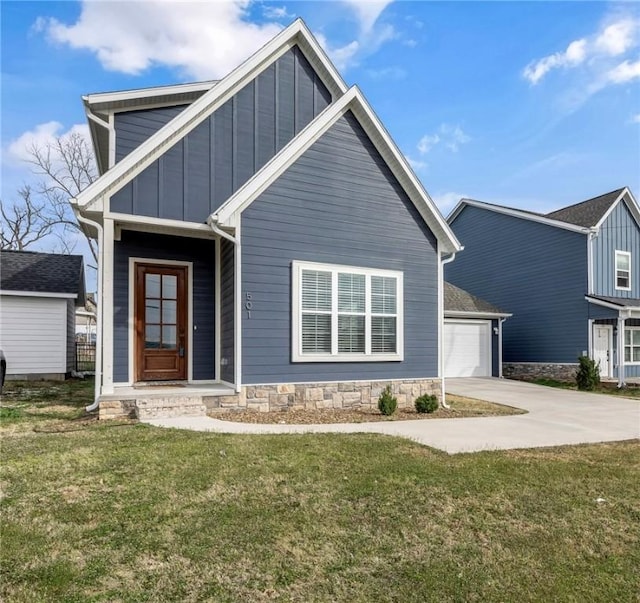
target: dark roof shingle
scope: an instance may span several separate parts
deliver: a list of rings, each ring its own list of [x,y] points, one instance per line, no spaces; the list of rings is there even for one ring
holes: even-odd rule
[[[488,314],[506,314],[503,310],[485,301],[450,283],[444,282],[444,306],[445,314],[448,312],[472,312]]]
[[[79,255],[69,255],[22,251],[1,251],[0,256],[0,290],[21,291],[44,293],[64,293],[77,295],[79,303],[84,303],[84,290],[83,257]]]
[[[625,188],[621,188],[599,196],[546,214],[546,217],[584,227],[595,227],[611,206],[618,198]]]

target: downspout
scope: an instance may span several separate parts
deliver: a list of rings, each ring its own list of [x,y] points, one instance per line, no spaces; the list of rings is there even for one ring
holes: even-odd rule
[[[452,408],[446,403],[445,388],[444,363],[443,345],[444,339],[444,300],[443,298],[442,309],[442,313],[440,317],[441,323],[442,341],[439,357],[441,380],[441,394],[442,406],[446,409]],[[441,294],[444,299],[444,265],[451,262],[455,259],[456,252],[452,252],[449,256],[441,260]]]
[[[96,358],[95,381],[94,402],[85,408],[86,412],[91,412],[95,410],[99,407],[99,397],[101,392],[102,378],[102,347],[103,331],[102,327],[103,309],[102,291],[103,287],[102,279],[103,267],[103,229],[102,225],[81,215],[77,206],[73,204],[73,209],[77,220],[81,223],[90,226],[95,227],[98,233],[98,255],[97,278],[97,290],[96,343]]]

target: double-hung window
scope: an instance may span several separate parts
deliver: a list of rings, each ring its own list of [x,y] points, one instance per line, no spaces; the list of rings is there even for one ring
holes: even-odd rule
[[[292,266],[293,323],[292,336],[292,362],[371,361],[391,361],[403,359],[403,272],[295,261]]]
[[[615,288],[619,290],[631,290],[631,256],[630,252],[615,250]]]
[[[624,336],[624,357],[625,363],[640,363],[640,328],[626,328]]]

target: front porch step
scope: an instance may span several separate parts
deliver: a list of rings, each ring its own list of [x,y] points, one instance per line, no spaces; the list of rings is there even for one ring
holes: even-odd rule
[[[206,407],[203,402],[203,397],[200,395],[193,395],[181,396],[176,394],[168,396],[138,397],[135,401],[135,415],[139,420],[186,416],[206,416]]]

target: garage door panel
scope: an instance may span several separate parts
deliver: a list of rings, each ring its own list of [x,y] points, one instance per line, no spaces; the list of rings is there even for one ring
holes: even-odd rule
[[[444,327],[444,371],[445,377],[472,377],[491,376],[491,321],[446,321]]]

